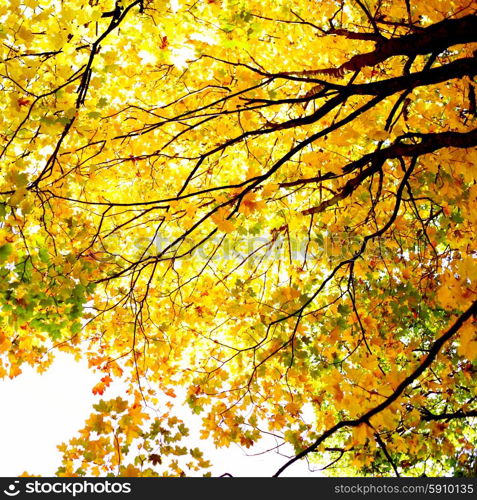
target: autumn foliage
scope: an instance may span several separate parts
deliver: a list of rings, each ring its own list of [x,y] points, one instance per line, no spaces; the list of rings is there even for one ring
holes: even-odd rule
[[[0,377],[17,377],[26,363],[44,372],[59,351],[87,359],[98,378],[92,390],[99,398],[83,429],[60,447],[64,457],[58,475],[141,476],[202,474],[210,466],[200,450],[188,444],[189,430],[176,413],[177,405],[187,405],[202,423],[201,438],[224,448],[234,442],[247,449],[271,432],[288,453],[278,474],[300,458],[331,475],[476,475],[475,455],[477,266],[475,227],[477,219],[477,115],[476,96],[477,6],[474,0],[116,0],[0,0],[0,170]],[[107,395],[113,381],[125,388],[120,398]]]

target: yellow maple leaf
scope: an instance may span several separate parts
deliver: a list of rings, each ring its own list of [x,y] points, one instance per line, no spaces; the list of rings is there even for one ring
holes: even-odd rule
[[[248,215],[257,210],[263,209],[265,206],[265,201],[256,200],[256,193],[248,193],[243,199],[241,204],[239,208],[239,212],[245,214],[243,215]]]
[[[229,233],[236,229],[235,225],[228,219],[226,217],[226,213],[224,209],[219,209],[215,214],[211,216],[212,221],[214,222],[219,230],[224,232]]]
[[[121,469],[120,476],[123,477],[140,477],[141,475],[141,470],[131,464],[130,464],[126,467],[122,467]]]
[[[460,330],[460,343],[458,349],[459,355],[464,357],[472,361],[477,358],[477,328],[472,322],[468,321]]]
[[[352,435],[352,440],[350,446],[357,446],[365,443],[367,439],[373,435],[373,430],[367,423],[363,423],[353,428]]]

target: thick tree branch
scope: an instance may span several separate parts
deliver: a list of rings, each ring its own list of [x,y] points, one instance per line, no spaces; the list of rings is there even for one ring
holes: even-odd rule
[[[391,78],[371,83],[349,85],[342,88],[350,95],[379,95],[388,96],[400,91],[407,90],[422,86],[437,84],[448,80],[460,78],[467,76],[471,77],[477,74],[477,57],[469,57],[460,59],[445,65],[424,71],[398,77]]]
[[[376,49],[371,52],[356,55],[338,68],[329,68],[299,72],[291,72],[286,74],[305,75],[329,74],[333,76],[341,76],[348,71],[358,71],[367,66],[374,66],[394,56],[412,56],[426,54],[433,52],[441,52],[450,46],[477,41],[477,16],[469,15],[458,19],[447,19],[423,29],[418,32],[396,38],[386,39],[378,43]]]
[[[301,213],[308,215],[322,212],[327,208],[346,198],[354,192],[362,183],[365,179],[379,171],[386,160],[404,157],[416,157],[433,152],[437,150],[445,147],[468,148],[477,146],[477,128],[467,133],[447,132],[428,134],[410,134],[397,139],[395,143],[386,148],[377,150],[364,156],[358,160],[347,165],[342,169],[345,174],[362,168],[371,162],[369,167],[361,171],[359,175],[349,180],[340,191],[336,195],[329,199],[324,201],[319,205],[308,209]],[[310,182],[318,182],[327,179],[326,174],[312,179],[302,180],[301,183]],[[407,144],[400,142],[405,139],[418,139],[419,143]]]

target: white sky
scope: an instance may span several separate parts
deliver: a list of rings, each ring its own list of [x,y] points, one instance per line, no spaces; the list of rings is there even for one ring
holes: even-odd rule
[[[23,373],[15,379],[0,380],[0,400],[2,404],[0,415],[0,477],[17,476],[25,471],[46,476],[53,476],[60,463],[60,453],[56,450],[56,445],[69,440],[84,424],[92,409],[91,405],[101,398],[92,394],[91,389],[98,380],[98,376],[88,369],[86,362],[76,363],[71,356],[60,353],[50,369],[41,376],[30,368],[25,368]],[[236,476],[270,476],[282,465],[286,462],[286,458],[275,453],[257,456],[246,456],[244,451],[237,446],[219,450],[213,446],[194,438],[194,422],[185,420],[186,425],[192,430],[188,445],[192,447],[197,446],[204,451],[204,457],[216,465],[211,469],[213,476],[228,472]],[[311,476],[316,477],[319,473],[310,473],[304,460],[288,469],[285,475],[298,477]],[[255,453],[273,446],[274,441],[269,441],[247,453]],[[116,395],[105,393],[102,397],[114,397]]]

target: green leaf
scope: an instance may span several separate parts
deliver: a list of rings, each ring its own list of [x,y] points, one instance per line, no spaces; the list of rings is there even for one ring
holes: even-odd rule
[[[4,263],[8,258],[11,254],[13,250],[13,246],[9,243],[6,243],[0,246],[0,263]]]
[[[108,103],[108,100],[104,97],[102,97],[98,100],[97,105],[100,109],[101,108],[105,107]]]

